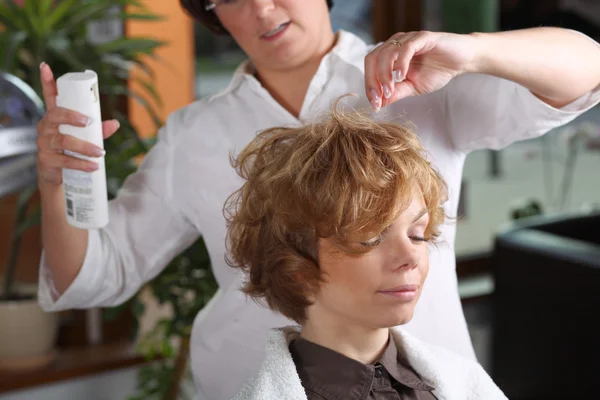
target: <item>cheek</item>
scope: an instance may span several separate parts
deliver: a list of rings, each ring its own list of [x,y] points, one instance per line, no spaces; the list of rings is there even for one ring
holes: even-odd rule
[[[283,0],[279,2],[287,17],[293,21],[296,25],[300,26],[304,33],[313,33],[317,36],[325,21],[329,20],[330,16],[327,6],[326,0]]]
[[[364,300],[364,297],[372,295],[380,287],[380,274],[372,267],[378,263],[373,257],[366,257],[359,259],[346,259],[328,264],[329,268],[324,268],[323,271],[326,272],[326,282],[323,289],[331,294],[342,294],[347,296],[344,300],[350,302],[354,299],[360,300]]]
[[[243,50],[247,49],[249,40],[254,37],[257,31],[257,27],[251,22],[252,18],[240,15],[244,13],[225,12],[217,15],[221,23]]]

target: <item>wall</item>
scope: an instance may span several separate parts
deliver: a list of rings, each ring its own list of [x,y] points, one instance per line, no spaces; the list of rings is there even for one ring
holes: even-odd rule
[[[163,22],[152,22],[128,21],[125,27],[126,34],[131,37],[138,36],[152,37],[158,40],[163,40],[169,43],[158,51],[159,60],[148,60],[148,64],[155,74],[156,79],[154,83],[163,103],[163,108],[156,107],[160,118],[164,121],[171,112],[192,102],[194,98],[194,83],[195,73],[194,50],[193,21],[184,12],[176,1],[156,1],[147,0],[143,2],[152,12],[167,17]],[[129,99],[129,115],[132,121],[142,136],[147,137],[152,136],[157,132],[151,119],[136,100]],[[137,84],[130,82],[130,88],[135,89]]]

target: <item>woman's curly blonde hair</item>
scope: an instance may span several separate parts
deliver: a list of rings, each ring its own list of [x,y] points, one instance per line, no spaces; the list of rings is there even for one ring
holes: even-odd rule
[[[317,291],[322,280],[317,251],[318,238],[331,238],[341,251],[351,254],[358,254],[371,250],[357,244],[382,232],[411,202],[414,188],[420,189],[431,218],[425,233],[427,239],[437,239],[444,218],[443,205],[447,198],[447,186],[428,160],[417,135],[400,125],[377,122],[358,112],[341,112],[336,105],[324,121],[296,128],[273,128],[262,132],[246,146],[232,163],[246,183],[227,199],[224,210],[228,228],[227,234],[228,264],[245,272],[248,278],[241,289],[256,300],[264,299],[270,308],[301,324],[306,319],[306,308],[311,305],[310,297]]]

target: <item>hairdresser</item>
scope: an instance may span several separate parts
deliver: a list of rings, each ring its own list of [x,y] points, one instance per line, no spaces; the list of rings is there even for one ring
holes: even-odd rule
[[[246,298],[239,290],[242,276],[224,263],[226,226],[222,211],[226,198],[242,184],[230,163],[230,152],[242,149],[260,131],[274,126],[299,125],[330,109],[332,100],[350,91],[361,95],[346,102],[348,107],[372,107],[378,120],[398,121],[400,117],[410,121],[449,187],[448,215],[456,215],[463,163],[469,151],[488,148],[499,149],[519,140],[534,138],[577,117],[600,101],[600,48],[596,42],[577,32],[550,27],[498,33],[475,33],[467,35],[431,32],[397,33],[379,45],[369,45],[348,31],[333,32],[329,14],[332,0],[180,0],[183,7],[201,24],[219,35],[231,35],[248,56],[224,91],[173,112],[158,133],[158,140],[137,171],[128,178],[116,199],[110,201],[108,227],[97,230],[81,230],[66,224],[60,169],[67,167],[89,171],[96,167],[90,162],[63,155],[64,149],[97,157],[99,149],[58,132],[58,124],[86,125],[87,117],[55,106],[56,85],[50,65],[40,65],[47,113],[39,125],[38,156],[39,182],[43,208],[42,229],[44,250],[40,268],[39,301],[45,310],[111,306],[124,302],[144,284],[162,271],[170,260],[202,235],[208,248],[220,290],[197,317],[192,332],[191,363],[199,399],[217,400],[230,398],[259,368],[269,328],[291,322]],[[430,261],[431,270],[414,319],[404,328],[421,340],[444,347],[469,358],[475,358],[457,291],[454,248],[455,226],[447,223],[442,229],[443,244]],[[105,139],[119,130],[116,121],[106,121],[103,126]]]

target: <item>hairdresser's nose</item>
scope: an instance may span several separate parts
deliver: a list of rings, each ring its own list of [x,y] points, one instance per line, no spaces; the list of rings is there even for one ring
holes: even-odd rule
[[[261,19],[267,18],[271,12],[275,9],[275,0],[247,0],[253,2],[253,8],[255,11],[257,17]]]

